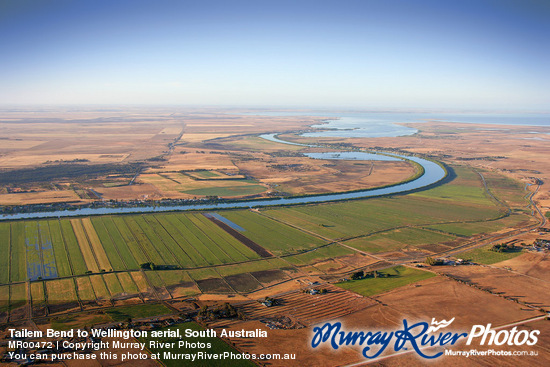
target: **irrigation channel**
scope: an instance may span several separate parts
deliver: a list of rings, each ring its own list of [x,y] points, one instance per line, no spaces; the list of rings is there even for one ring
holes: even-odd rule
[[[330,202],[354,199],[374,197],[408,192],[433,185],[446,177],[447,173],[443,167],[435,162],[417,157],[392,154],[383,154],[360,152],[331,152],[329,153],[317,153],[309,155],[314,159],[390,160],[408,160],[416,163],[423,167],[424,173],[413,180],[389,186],[342,193],[337,193],[281,198],[248,200],[213,203],[196,203],[187,205],[171,206],[156,206],[109,208],[85,208],[81,209],[43,212],[30,212],[14,214],[8,214],[0,216],[0,220],[5,220],[83,216],[112,214],[147,213],[200,210],[207,210],[241,208],[255,208],[271,206]],[[285,144],[300,145],[311,147],[316,146],[288,142],[277,138],[275,134],[266,134],[260,136],[268,140]]]

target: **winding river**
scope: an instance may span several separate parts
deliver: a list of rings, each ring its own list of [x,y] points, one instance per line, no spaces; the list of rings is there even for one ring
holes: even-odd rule
[[[114,208],[86,208],[82,209],[44,212],[33,212],[4,215],[0,216],[0,220],[47,218],[112,214],[143,213],[152,213],[176,211],[205,210],[210,210],[236,208],[254,208],[281,205],[291,205],[339,201],[344,200],[373,197],[406,192],[419,189],[441,181],[446,175],[446,171],[437,163],[417,157],[392,154],[382,154],[358,152],[344,152],[340,153],[317,153],[314,159],[344,159],[367,160],[408,160],[416,162],[424,168],[424,173],[419,177],[413,180],[391,186],[344,193],[325,194],[297,197],[248,200],[219,203],[203,203],[175,206],[157,206]],[[276,138],[276,134],[264,134],[262,138],[272,141],[287,144],[310,146],[302,144],[287,142]]]

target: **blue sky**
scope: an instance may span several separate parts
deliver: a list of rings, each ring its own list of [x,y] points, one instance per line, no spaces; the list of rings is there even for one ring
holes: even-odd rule
[[[0,0],[0,104],[148,104],[270,106],[348,108],[409,108],[550,109],[550,47],[550,0],[469,0],[453,1],[431,0],[245,1],[180,1]]]

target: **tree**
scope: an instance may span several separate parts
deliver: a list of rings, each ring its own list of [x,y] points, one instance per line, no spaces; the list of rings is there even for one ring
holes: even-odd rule
[[[437,259],[435,259],[431,257],[427,257],[425,262],[429,265],[432,266],[443,265],[444,263],[444,261]]]
[[[146,262],[148,263],[144,263],[140,264],[140,267],[141,269],[152,270],[154,266],[154,264],[150,262]]]

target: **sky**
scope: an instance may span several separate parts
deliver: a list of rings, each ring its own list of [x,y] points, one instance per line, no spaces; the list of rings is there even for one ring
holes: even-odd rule
[[[424,108],[550,110],[550,0],[330,0],[258,0],[244,1],[178,0],[0,0],[0,104],[152,104],[261,107],[372,108]]]

